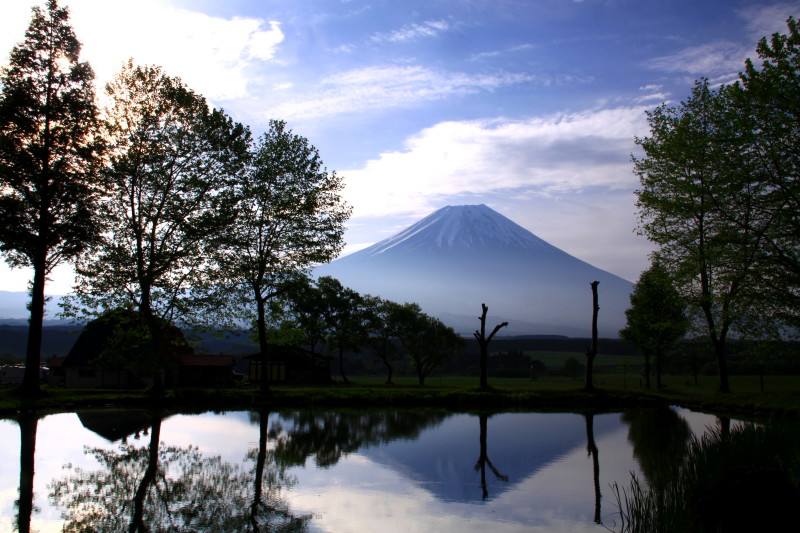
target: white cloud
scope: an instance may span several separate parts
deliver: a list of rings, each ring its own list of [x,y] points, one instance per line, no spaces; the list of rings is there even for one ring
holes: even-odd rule
[[[650,61],[649,66],[654,69],[669,72],[684,72],[699,76],[716,77],[727,82],[735,79],[736,74],[743,69],[745,59],[755,57],[755,44],[761,37],[768,36],[776,32],[787,33],[786,21],[789,16],[800,17],[800,2],[796,1],[768,6],[760,5],[751,5],[736,12],[744,19],[752,41],[746,42],[717,41],[686,48],[676,53],[656,58]]]
[[[652,59],[648,66],[653,69],[668,72],[684,72],[700,76],[709,76],[732,72],[737,72],[743,69],[745,59],[751,51],[753,47],[749,45],[745,46],[731,42],[723,41],[718,41],[684,49],[677,53]]]
[[[666,102],[669,100],[669,93],[661,92],[657,92],[655,93],[649,94],[638,97],[634,100],[638,103],[651,102],[655,103]]]
[[[258,62],[273,61],[279,45],[284,39],[279,22],[247,17],[222,18],[172,6],[161,0],[69,0],[64,2],[70,9],[72,24],[79,39],[83,43],[82,58],[89,61],[96,73],[99,87],[109,80],[130,56],[139,64],[153,64],[162,66],[169,75],[181,77],[192,88],[212,99],[224,99],[247,96],[248,69]],[[39,2],[27,1],[14,2],[16,8],[13,12],[4,4],[0,35],[7,35],[6,29],[18,36],[8,45],[8,49],[20,40],[30,18],[30,6]],[[18,13],[20,5],[24,5],[26,14],[23,18]],[[6,12],[15,16],[6,17]]]
[[[739,15],[747,21],[748,28],[755,39],[771,35],[776,32],[785,33],[787,32],[786,20],[792,15],[797,19],[800,14],[800,2],[795,1],[786,3],[771,5],[772,6],[757,5],[749,6],[738,11]]]
[[[520,45],[514,46],[503,51],[489,51],[478,53],[471,55],[468,59],[471,61],[476,61],[485,59],[498,57],[505,54],[509,53],[513,53],[525,51],[530,50],[536,48],[536,46],[530,43],[526,43]]]
[[[361,110],[402,107],[452,96],[460,96],[485,91],[492,91],[504,86],[536,81],[536,76],[518,73],[472,74],[435,70],[419,66],[380,66],[351,70],[327,77],[320,82],[318,92],[313,92],[300,99],[287,101],[268,111],[271,116],[281,116],[290,119],[308,118]]]
[[[447,21],[441,20],[426,21],[420,24],[412,24],[404,26],[398,30],[387,33],[379,33],[372,36],[370,39],[376,42],[407,42],[425,38],[434,37],[443,32],[448,30],[451,26]]]
[[[636,183],[630,167],[629,155],[635,148],[633,137],[645,135],[648,130],[643,107],[631,107],[513,120],[505,119],[443,122],[426,129],[406,140],[404,151],[385,152],[359,169],[342,171],[346,184],[345,197],[354,207],[354,217],[380,216],[408,212],[421,213],[441,206],[442,198],[462,194],[483,194],[495,191],[525,190],[553,196],[590,187],[618,189],[633,188]]]

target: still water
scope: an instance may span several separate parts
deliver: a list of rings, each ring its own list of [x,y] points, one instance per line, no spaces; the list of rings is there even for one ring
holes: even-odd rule
[[[618,511],[611,484],[627,485],[632,473],[651,482],[680,457],[688,439],[720,423],[715,417],[680,409],[653,409],[606,414],[540,413],[455,414],[435,411],[301,411],[180,414],[140,411],[86,411],[0,421],[0,532],[10,531],[145,531],[206,532],[275,531],[412,533],[417,532],[601,532],[614,524]]]

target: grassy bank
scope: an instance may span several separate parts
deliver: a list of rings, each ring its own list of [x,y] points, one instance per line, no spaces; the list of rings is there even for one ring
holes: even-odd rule
[[[713,377],[701,377],[696,385],[691,377],[669,376],[664,379],[666,387],[659,392],[642,389],[637,378],[615,374],[601,374],[596,377],[597,392],[589,393],[582,390],[582,381],[564,377],[533,380],[516,378],[495,378],[490,380],[492,391],[477,390],[477,379],[470,377],[431,377],[425,386],[419,386],[413,378],[399,378],[394,385],[385,385],[382,376],[358,377],[349,385],[335,384],[325,387],[302,387],[274,386],[272,398],[264,398],[258,389],[245,387],[225,389],[187,389],[169,390],[162,396],[155,396],[148,391],[43,389],[41,395],[35,398],[23,398],[13,389],[0,389],[0,414],[11,415],[20,410],[61,411],[104,406],[170,407],[174,409],[209,410],[249,409],[266,405],[273,407],[373,407],[377,408],[414,407],[435,407],[453,410],[526,410],[549,411],[580,410],[611,410],[658,404],[675,404],[696,410],[747,417],[786,416],[800,418],[800,376],[767,376],[763,393],[758,376],[734,376],[731,380],[733,393],[721,394],[715,392],[716,382]]]

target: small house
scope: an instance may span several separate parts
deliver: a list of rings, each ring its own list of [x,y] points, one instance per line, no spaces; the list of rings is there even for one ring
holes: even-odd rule
[[[173,372],[174,385],[180,387],[222,387],[232,385],[234,374],[233,370],[235,361],[233,355],[194,355],[186,354],[181,356],[179,365]]]
[[[270,360],[267,365],[269,379],[271,383],[300,384],[326,384],[331,382],[330,360],[332,359],[330,355],[317,353],[297,346],[287,346],[275,345],[270,347]],[[249,364],[248,376],[251,383],[260,383],[264,366],[264,357],[258,353],[248,356]]]
[[[165,325],[163,332],[163,347],[158,357],[153,356],[142,336],[147,331],[141,316],[134,311],[120,309],[111,311],[88,323],[61,364],[59,373],[66,388],[140,388],[154,385],[154,372],[170,370],[178,367],[182,357],[194,355],[191,348],[185,341],[182,332],[175,326]]]

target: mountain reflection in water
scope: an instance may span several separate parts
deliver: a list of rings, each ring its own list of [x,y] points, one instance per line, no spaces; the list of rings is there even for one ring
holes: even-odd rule
[[[686,417],[694,428],[714,423],[715,418],[686,411],[634,411],[623,414],[506,413],[470,415],[431,410],[403,411],[344,411],[242,412],[190,415],[159,411],[105,410],[0,420],[0,452],[7,458],[0,468],[0,531],[196,532],[271,531],[461,531],[528,531],[533,530],[604,531],[599,524],[613,522],[616,509],[609,488],[613,482],[625,483],[634,471],[657,483],[660,457],[678,461],[691,433]]]

